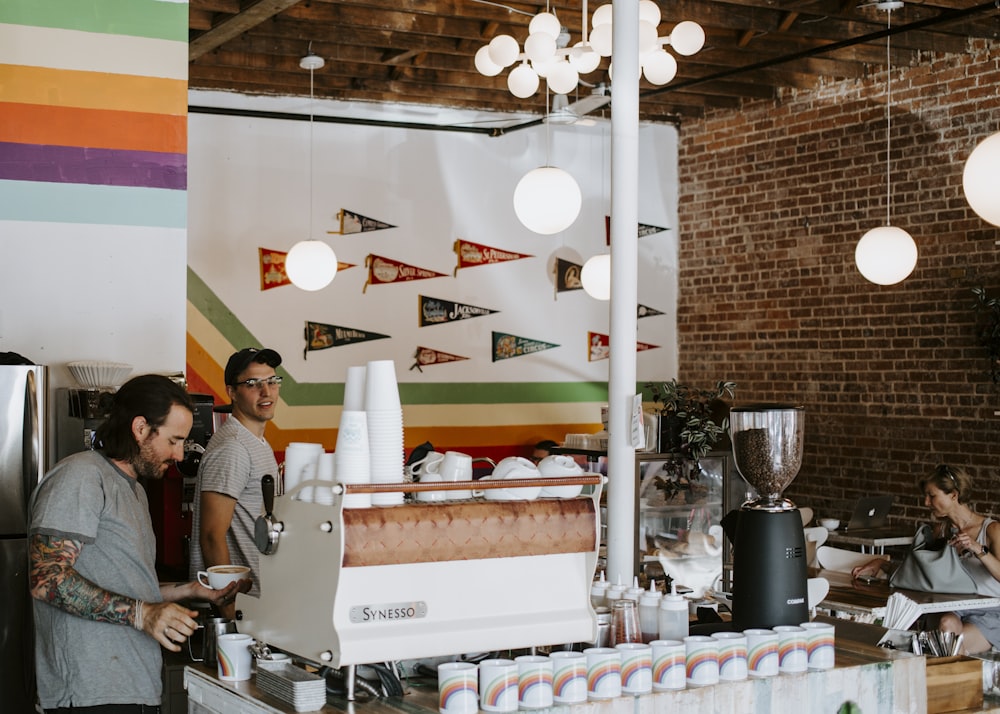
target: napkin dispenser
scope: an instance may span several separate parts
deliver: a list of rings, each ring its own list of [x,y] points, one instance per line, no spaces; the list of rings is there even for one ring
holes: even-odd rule
[[[236,604],[243,617],[238,630],[304,659],[337,667],[349,665],[595,640],[597,622],[588,595],[597,565],[600,484],[590,496],[526,501],[462,501],[439,503],[415,503],[379,508],[343,509],[343,495],[337,495],[332,506],[294,500],[291,493],[276,499],[273,517],[281,524],[280,547],[272,555],[261,555],[261,597],[240,595]]]

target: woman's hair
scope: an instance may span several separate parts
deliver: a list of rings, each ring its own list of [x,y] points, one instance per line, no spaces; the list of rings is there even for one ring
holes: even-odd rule
[[[922,494],[928,485],[932,485],[945,494],[956,493],[959,502],[964,503],[971,494],[972,484],[970,476],[964,468],[950,466],[946,464],[939,464],[928,474],[919,478],[917,482],[917,487]]]
[[[98,427],[95,440],[106,457],[126,461],[130,460],[139,454],[139,446],[132,432],[132,423],[135,417],[142,416],[154,431],[163,425],[171,409],[176,404],[194,413],[193,403],[185,390],[167,377],[151,374],[134,377],[124,384],[114,395],[108,418]]]

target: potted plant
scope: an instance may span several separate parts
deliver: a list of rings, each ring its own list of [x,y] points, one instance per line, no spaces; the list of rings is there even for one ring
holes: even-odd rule
[[[985,347],[990,361],[990,373],[993,384],[1000,383],[1000,299],[988,297],[984,287],[973,287],[972,292],[975,296],[974,308],[977,319],[976,327],[979,343]]]
[[[700,459],[707,455],[726,433],[728,426],[728,406],[723,397],[734,398],[736,382],[719,381],[714,389],[705,390],[679,383],[674,378],[667,382],[645,384],[654,402],[659,419],[659,452],[669,457],[663,471],[668,477],[655,476],[654,484],[668,500],[682,490],[690,491],[692,481],[696,481],[701,471]]]

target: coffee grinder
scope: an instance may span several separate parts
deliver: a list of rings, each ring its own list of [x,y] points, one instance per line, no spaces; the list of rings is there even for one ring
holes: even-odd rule
[[[730,431],[735,464],[742,478],[757,491],[759,498],[749,501],[726,518],[736,526],[730,536],[733,543],[733,622],[737,629],[795,625],[808,620],[806,547],[801,516],[794,503],[782,497],[782,493],[798,474],[803,454],[804,407],[775,404],[760,404],[733,408],[730,412]]]

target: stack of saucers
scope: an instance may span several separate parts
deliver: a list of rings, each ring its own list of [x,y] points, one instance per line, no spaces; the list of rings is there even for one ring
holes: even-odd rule
[[[371,483],[404,483],[404,464],[402,412],[393,360],[367,362],[365,378],[365,411],[367,415],[371,476]],[[403,491],[372,494],[372,504],[381,506],[401,504],[404,500]]]
[[[326,706],[326,683],[324,678],[291,664],[285,664],[274,668],[257,668],[257,685],[259,689],[292,705],[296,712],[315,711]]]
[[[369,440],[367,425],[367,417],[364,411],[343,410],[341,414],[336,447],[334,454],[334,471],[338,482],[344,484],[367,484],[371,482]],[[369,508],[372,504],[371,494],[345,494],[343,501],[344,508]]]

